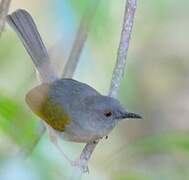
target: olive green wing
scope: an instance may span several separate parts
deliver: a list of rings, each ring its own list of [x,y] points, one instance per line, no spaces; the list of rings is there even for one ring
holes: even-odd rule
[[[61,104],[58,103],[54,101],[52,96],[49,96],[49,91],[50,87],[49,84],[42,84],[30,90],[27,94],[25,100],[26,98],[26,102],[32,111],[48,124],[50,126],[54,129],[58,130],[59,131],[64,131],[66,125],[70,123],[71,122],[70,118],[66,112],[65,113],[64,109]]]

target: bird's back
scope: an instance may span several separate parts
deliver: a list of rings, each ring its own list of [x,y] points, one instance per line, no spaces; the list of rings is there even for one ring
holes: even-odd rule
[[[96,91],[96,90],[84,83],[82,83],[72,79],[61,79],[49,84],[42,84],[30,90],[26,96],[26,101],[29,106],[33,112],[46,122],[48,124],[55,129],[59,131],[64,131],[66,125],[70,123],[72,121],[70,114],[71,116],[72,111],[77,110],[83,107],[84,98],[88,97],[89,96],[95,96],[100,94]]]

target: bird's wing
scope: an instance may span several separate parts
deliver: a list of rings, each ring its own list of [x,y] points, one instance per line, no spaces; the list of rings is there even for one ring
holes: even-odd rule
[[[88,85],[84,83],[82,83],[72,79],[61,79],[49,84],[42,84],[30,90],[26,96],[26,101],[29,106],[33,112],[37,115],[49,125],[53,128],[59,131],[64,131],[65,127],[72,122],[77,122],[79,118],[75,115],[78,114],[85,112],[87,107],[86,108],[85,99],[86,97],[99,95],[99,93],[94,89]]]
[[[54,129],[58,130],[59,131],[64,131],[66,125],[70,123],[71,120],[68,114],[64,111],[64,106],[63,108],[62,104],[56,102],[54,98],[49,93],[49,84],[42,84],[38,86],[29,91],[26,96],[26,101],[31,110],[43,120],[50,126]]]

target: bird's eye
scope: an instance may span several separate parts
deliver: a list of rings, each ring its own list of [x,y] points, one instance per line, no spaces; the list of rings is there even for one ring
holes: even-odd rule
[[[103,114],[107,117],[108,117],[112,116],[112,112],[110,111],[106,112]]]

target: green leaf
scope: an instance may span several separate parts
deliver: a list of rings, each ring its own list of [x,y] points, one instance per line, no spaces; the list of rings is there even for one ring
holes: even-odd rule
[[[15,143],[20,144],[24,143],[30,140],[32,137],[36,127],[36,120],[33,119],[35,119],[29,111],[27,111],[23,105],[15,100],[4,96],[0,94],[0,127]]]

